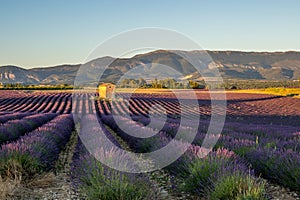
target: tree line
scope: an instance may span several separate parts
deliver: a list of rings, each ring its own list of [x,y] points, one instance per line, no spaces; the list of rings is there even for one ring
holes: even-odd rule
[[[299,87],[300,85],[300,81],[284,80],[226,80],[222,83],[224,84],[219,85],[220,88],[231,89],[231,90],[238,89],[257,89],[274,88],[279,87],[292,88]]]
[[[300,86],[300,80],[295,81],[291,80],[225,80],[221,83],[211,84],[206,84],[205,81],[196,81],[190,80],[180,81],[170,78],[160,80],[156,79],[147,82],[147,81],[142,78],[137,79],[122,79],[117,85],[117,87],[124,88],[149,88],[162,89],[166,88],[175,89],[208,89],[212,88],[221,89],[227,89],[231,90],[240,89],[259,89],[279,87],[294,88]]]
[[[24,85],[20,83],[7,83],[5,84],[0,84],[0,90],[70,90],[75,88],[71,85],[66,84],[54,85]]]
[[[175,89],[204,89],[205,87],[205,83],[201,81],[177,81],[174,79],[170,78],[159,80],[156,77],[155,79],[148,82],[144,79],[142,78],[138,78],[140,79],[122,79],[118,84],[117,82],[117,87],[122,88],[147,88],[162,89],[166,88]]]

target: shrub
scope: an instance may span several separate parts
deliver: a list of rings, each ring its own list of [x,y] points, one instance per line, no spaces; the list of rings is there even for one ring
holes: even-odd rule
[[[275,181],[282,185],[290,188],[294,190],[300,191],[300,167],[299,169],[300,161],[300,154],[291,150],[285,150],[281,149],[277,150],[271,150],[267,148],[260,148],[247,153],[245,157],[262,177],[266,178],[272,181]]]
[[[194,194],[198,194],[203,195],[208,192],[207,191],[208,187],[212,186],[212,182],[210,178],[214,172],[215,173],[218,169],[219,170],[222,164],[220,162],[216,162],[216,160],[210,159],[200,159],[192,162],[189,166],[189,175],[185,181],[184,182],[182,189],[186,192],[188,192]]]
[[[147,184],[147,181],[133,173],[126,173],[115,170],[104,165],[100,162],[95,159],[92,155],[88,153],[81,142],[79,140],[73,159],[71,174],[72,180],[75,187],[76,187],[84,193],[87,199],[115,200],[136,199],[136,200],[143,199],[149,199],[150,194],[150,190]]]
[[[233,172],[237,170],[247,170],[247,167],[242,163],[239,160],[233,153],[225,149],[218,149],[217,151],[213,152],[204,158],[195,158],[188,166],[188,170],[189,176],[187,176],[182,187],[183,190],[190,193],[199,195],[203,196],[207,193],[209,188],[212,188],[215,180],[224,173],[228,173]]]
[[[87,179],[84,180],[84,184],[81,185],[81,189],[87,194],[88,199],[94,199],[113,200],[117,199],[121,200],[126,199],[145,199],[148,195],[149,190],[145,188],[147,187],[141,182],[138,183],[136,180],[130,180],[129,176],[113,170],[111,169],[105,169],[99,162],[94,164],[97,169],[93,169]]]
[[[264,182],[260,180],[256,179],[249,175],[245,175],[245,174],[238,171],[232,174],[225,175],[218,180],[214,185],[213,189],[210,192],[209,199],[214,200],[224,199],[233,200],[233,199],[240,200],[255,200],[266,199],[264,195],[265,193],[265,182]]]
[[[23,179],[29,177],[31,177],[37,173],[41,171],[42,171],[43,167],[38,161],[36,158],[34,158],[30,155],[28,153],[24,154],[20,152],[15,152],[10,155],[11,156],[5,157],[1,157],[0,160],[0,176],[5,179],[10,179],[14,180],[19,179]]]

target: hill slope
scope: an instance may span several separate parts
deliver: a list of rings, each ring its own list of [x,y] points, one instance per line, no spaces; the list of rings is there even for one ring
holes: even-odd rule
[[[207,51],[215,63],[221,74],[224,79],[242,79],[275,80],[291,80],[300,78],[300,52],[251,52],[229,51]],[[127,77],[135,77],[142,74],[147,74],[149,78],[162,77],[166,77],[170,76],[179,78],[185,75],[194,79],[200,77],[190,63],[177,54],[179,51],[171,51],[160,50],[152,52],[138,55],[131,58],[116,59],[109,57],[98,58],[83,65],[84,77],[78,77],[87,80],[95,80],[95,76],[100,72],[104,72],[101,81],[117,81],[122,75],[130,70],[131,74]],[[75,78],[78,70],[81,65],[62,65],[51,67],[36,68],[30,69],[25,69],[14,66],[4,66],[0,67],[0,83],[45,84],[63,84],[61,83],[73,84]],[[184,52],[190,56],[196,58],[204,52],[201,51]],[[205,58],[203,62],[208,67],[212,65],[211,60]],[[170,72],[163,67],[165,65],[171,67],[174,71]],[[202,75],[206,76],[209,70],[204,70]],[[102,70],[109,64],[108,70]],[[175,71],[180,72],[177,75]]]

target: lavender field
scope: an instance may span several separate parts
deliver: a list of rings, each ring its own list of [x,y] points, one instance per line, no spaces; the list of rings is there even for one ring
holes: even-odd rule
[[[172,93],[140,93],[132,95],[120,92],[115,100],[105,100],[97,98],[97,94],[92,93],[42,92],[26,93],[22,91],[0,91],[0,199],[167,199],[300,199],[300,99],[263,94],[227,93],[226,120],[221,133],[212,133],[207,136],[211,115],[211,100],[208,92],[196,92],[199,108],[195,109],[192,105],[181,106]],[[145,173],[128,173],[132,169],[144,168],[135,163],[130,156],[124,154],[120,149],[138,153],[152,152],[167,146],[170,142],[179,149],[187,149],[181,157],[171,164],[161,169]],[[192,130],[196,135],[191,144],[176,136],[179,129],[188,134]],[[111,164],[120,166],[125,170],[121,171],[113,169],[97,160],[94,155],[107,161]],[[93,133],[102,132],[113,145],[108,147],[102,138],[97,138]],[[202,146],[204,140],[215,140],[216,144],[210,150]],[[181,112],[187,113],[185,123],[181,121]],[[86,148],[86,143],[93,146],[93,153]],[[150,156],[145,158],[152,161],[155,167],[155,159]],[[134,137],[127,132],[134,133],[141,137]],[[166,123],[161,123],[164,118]],[[199,125],[195,130],[195,124]]]

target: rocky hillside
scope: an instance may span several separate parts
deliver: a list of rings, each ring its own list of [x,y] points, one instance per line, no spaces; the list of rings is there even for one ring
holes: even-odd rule
[[[222,74],[225,78],[240,79],[262,79],[273,80],[296,79],[300,78],[300,52],[276,52],[272,53],[266,52],[259,53],[255,52],[249,52],[219,51],[208,52],[218,66]]]
[[[98,73],[103,71],[102,81],[117,81],[124,74],[129,77],[139,77],[146,74],[148,78],[163,77],[172,77],[178,78],[187,77],[191,79],[196,79],[201,78],[199,74],[195,73],[195,70],[189,62],[179,55],[180,51],[170,51],[161,50],[143,54],[137,55],[131,58],[116,59],[109,57],[98,58],[83,65],[81,75],[77,78],[87,80],[94,80]],[[229,51],[208,51],[216,66],[219,70],[224,79],[247,79],[270,80],[288,80],[299,79],[300,75],[300,52],[251,52]],[[51,67],[24,69],[20,67],[12,66],[4,66],[0,67],[0,83],[45,84],[73,84],[75,78],[78,70],[81,65],[77,65],[62,65]],[[204,65],[208,69],[204,69],[202,75],[209,76],[209,69],[213,64],[210,59],[203,57],[203,51],[190,51],[185,53],[195,59],[200,58]],[[170,66],[172,70],[164,68],[164,66]],[[105,71],[102,70],[109,65]]]

